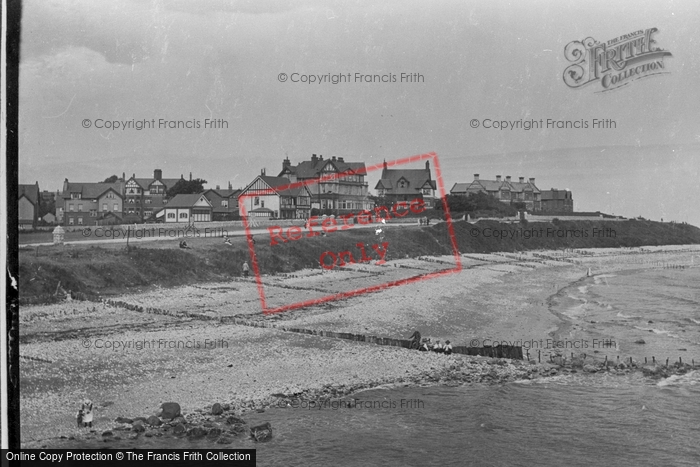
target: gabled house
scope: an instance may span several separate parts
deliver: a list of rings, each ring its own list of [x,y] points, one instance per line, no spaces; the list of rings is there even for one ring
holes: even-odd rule
[[[239,208],[241,218],[245,215],[249,217],[289,219],[305,219],[310,217],[312,195],[307,186],[300,186],[292,188],[287,187],[292,183],[288,178],[267,176],[263,170],[260,176],[256,177],[250,184],[243,189],[239,195]]]
[[[284,158],[282,171],[277,176],[288,179],[290,183],[309,180],[320,180],[324,177],[335,174],[343,174],[337,178],[307,185],[311,195],[311,208],[320,210],[330,214],[339,214],[360,211],[373,208],[373,204],[369,198],[368,185],[365,180],[366,174],[365,162],[346,162],[343,157],[333,156],[324,160],[322,155],[313,154],[309,160],[301,162],[294,166],[288,158]]]
[[[241,192],[241,189],[232,189],[230,182],[228,188],[229,189],[222,189],[217,185],[215,189],[209,189],[203,192],[204,196],[209,200],[213,208],[213,220],[218,221],[235,220],[239,219],[239,214],[238,197]]]
[[[435,192],[437,188],[436,182],[432,179],[429,161],[425,162],[425,169],[389,169],[385,160],[380,180],[378,182],[375,187],[380,198],[385,198],[388,204],[392,204],[398,201],[411,201],[415,199],[422,199],[426,207],[431,208],[435,206]]]
[[[113,224],[122,222],[123,202],[122,192],[123,188],[123,182],[109,183],[80,183],[70,182],[65,178],[62,194],[57,199],[63,199],[63,225],[68,226]]]
[[[506,176],[505,180],[498,174],[495,180],[480,179],[479,174],[474,174],[474,180],[469,183],[456,183],[450,191],[451,195],[461,195],[466,196],[472,193],[484,192],[494,197],[500,201],[508,204],[520,202],[524,203],[528,211],[538,211],[541,207],[541,192],[535,184],[535,178],[530,178],[526,182],[524,177],[520,177],[518,182],[512,181],[511,176]]]
[[[124,190],[124,221],[127,223],[140,223],[148,220],[154,218],[154,214],[160,211],[168,203],[167,191],[180,181],[185,179],[183,175],[179,178],[162,178],[162,169],[155,169],[152,178],[137,178],[134,173],[131,178],[126,180]]]
[[[200,194],[178,194],[168,201],[167,205],[157,212],[155,216],[158,220],[167,223],[181,223],[212,222],[212,205],[204,195]]]
[[[18,215],[19,213],[18,223],[19,229],[28,229],[36,227],[40,209],[40,192],[38,182],[34,184],[20,184],[18,194]]]

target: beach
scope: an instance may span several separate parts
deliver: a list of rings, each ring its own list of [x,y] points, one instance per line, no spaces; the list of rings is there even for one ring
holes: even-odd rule
[[[582,302],[570,290],[583,293],[606,280],[636,271],[660,271],[686,279],[700,268],[700,245],[635,248],[543,251],[462,255],[461,271],[324,304],[266,316],[261,313],[258,290],[253,279],[130,292],[111,299],[137,306],[170,310],[169,314],[147,313],[93,302],[71,301],[58,304],[22,306],[20,322],[22,444],[28,446],[57,445],[60,436],[81,438],[85,432],[76,428],[74,416],[80,401],[89,397],[95,404],[95,436],[115,426],[114,418],[153,415],[164,402],[179,402],[184,413],[206,412],[214,403],[229,404],[238,414],[255,413],[257,417],[279,399],[305,395],[309,400],[322,394],[350,395],[367,388],[401,385],[479,384],[545,377],[552,357],[585,354],[593,360],[654,357],[700,361],[700,326],[691,322],[671,336],[684,334],[685,344],[672,346],[662,325],[652,332],[635,322],[622,325],[615,321],[636,319],[630,314],[612,319],[604,314],[605,305],[590,308],[595,299]],[[382,265],[367,264],[352,270],[321,274],[316,269],[263,277],[270,302],[277,305],[336,292],[347,287],[366,286],[455,266],[453,257],[394,259]],[[506,343],[523,346],[534,363],[418,352],[406,349],[283,331],[282,327],[353,333],[406,340],[415,330],[435,340],[450,340],[454,346]],[[244,317],[250,321],[264,323],[265,327],[226,324],[226,317]],[[697,288],[685,298],[697,307]],[[594,348],[594,342],[615,342]],[[649,344],[634,343],[643,337]]]

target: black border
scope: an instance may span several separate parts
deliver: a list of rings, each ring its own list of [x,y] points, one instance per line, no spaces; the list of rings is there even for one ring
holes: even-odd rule
[[[9,448],[14,449],[20,448],[20,416],[19,409],[20,395],[19,372],[19,334],[18,329],[19,295],[18,288],[12,286],[13,280],[16,284],[19,270],[18,253],[18,142],[18,103],[19,71],[22,0],[6,0],[7,11],[5,44],[6,48],[6,99],[5,108],[7,121],[6,152],[6,170],[7,230],[6,241],[7,261],[5,274],[7,283],[5,301],[6,308],[7,346],[8,366],[4,370],[7,383],[8,431],[7,436]]]

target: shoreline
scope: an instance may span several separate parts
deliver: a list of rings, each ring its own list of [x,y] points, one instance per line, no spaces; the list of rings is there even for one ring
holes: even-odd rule
[[[114,319],[137,322],[145,318],[169,320],[166,325],[178,324],[173,332],[155,330],[126,332],[127,337],[186,337],[199,333],[228,338],[241,352],[222,351],[181,353],[153,352],[140,355],[132,350],[123,354],[117,383],[129,391],[121,398],[108,388],[103,374],[93,382],[92,394],[102,413],[96,428],[100,432],[113,427],[115,417],[151,416],[161,402],[180,402],[185,413],[202,413],[213,403],[231,404],[240,415],[252,414],[275,402],[273,395],[320,398],[332,394],[344,397],[382,386],[464,384],[482,384],[481,377],[496,384],[530,377],[532,368],[543,368],[541,377],[555,367],[543,358],[541,366],[518,361],[502,364],[503,360],[457,355],[446,356],[316,336],[293,335],[271,328],[245,328],[240,326],[178,320],[173,317],[145,315],[120,309]],[[341,302],[332,307],[289,313],[277,322],[280,326],[334,330],[338,332],[358,332],[358,321],[366,327],[363,333],[407,339],[412,329],[420,329],[424,336],[453,339],[453,345],[461,345],[477,334],[481,338],[540,337],[560,332],[567,321],[552,314],[547,302],[553,295],[579,281],[587,265],[545,260],[529,254],[522,254],[530,261],[508,262],[500,255],[480,255],[479,265],[458,274],[428,282],[414,290],[397,288]],[[23,393],[23,412],[33,423],[23,424],[23,446],[49,441],[66,442],[47,433],[45,416],[57,421],[48,431],[74,437],[79,431],[69,429],[62,412],[38,414],[36,407],[51,400],[51,388],[41,389],[41,369],[46,363],[22,360],[23,376],[34,389]],[[82,361],[75,348],[77,343],[69,339],[61,342],[46,342],[22,346],[26,357],[43,358],[37,350],[47,346],[59,356],[70,346],[68,361],[57,358],[59,364],[93,369],[118,363],[106,354],[82,353],[92,364]],[[58,372],[53,377],[63,376],[66,394],[59,400],[68,405],[87,393],[79,385],[66,380],[65,373]],[[158,362],[168,364],[142,382],[143,374],[130,373],[125,366],[152,365]],[[199,376],[182,370],[182,363],[199,362]],[[105,318],[99,311],[95,314],[85,312],[81,320],[100,322]],[[247,295],[250,291],[240,288],[234,292],[219,290],[224,303],[230,293]],[[220,375],[212,391],[203,383]],[[560,281],[552,287],[543,277]],[[199,388],[194,398],[188,388]],[[203,295],[211,296],[214,289],[206,289]],[[127,405],[124,397],[138,400]],[[177,290],[164,290],[166,294],[176,294]],[[253,381],[246,382],[245,369]],[[228,365],[239,367],[235,370],[225,370]],[[544,252],[552,256],[562,252]],[[427,316],[423,309],[433,310]],[[163,388],[155,391],[149,385]],[[673,256],[673,250],[663,252]]]

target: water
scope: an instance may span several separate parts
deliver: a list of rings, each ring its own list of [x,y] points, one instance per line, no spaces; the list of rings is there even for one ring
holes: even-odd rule
[[[275,437],[268,443],[256,444],[248,439],[237,439],[233,445],[222,446],[206,441],[148,438],[110,443],[110,447],[161,448],[257,448],[258,465],[363,466],[371,465],[412,466],[578,466],[605,465],[628,466],[700,466],[700,370],[656,381],[635,373],[623,376],[578,374],[492,386],[478,384],[455,387],[405,387],[368,390],[353,396],[361,404],[337,409],[276,408],[244,417],[252,425],[271,421]],[[700,309],[698,295],[700,269],[635,271],[591,278],[567,288],[552,303],[556,311],[580,326],[570,335],[587,338],[613,338],[618,343],[611,353],[639,352],[684,352],[684,361],[690,361],[692,354],[700,365]],[[643,334],[649,344],[633,344]],[[597,322],[582,330],[592,320]]]

